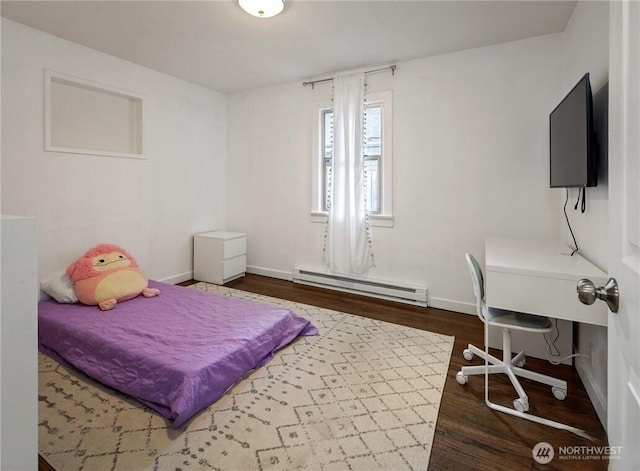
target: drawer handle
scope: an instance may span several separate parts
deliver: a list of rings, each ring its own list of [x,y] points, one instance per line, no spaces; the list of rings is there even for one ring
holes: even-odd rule
[[[586,305],[594,304],[597,298],[598,299],[605,301],[611,312],[616,313],[618,312],[619,304],[619,291],[616,279],[615,278],[609,278],[605,286],[597,288],[591,280],[587,279],[582,279],[577,282],[577,292],[579,300]]]

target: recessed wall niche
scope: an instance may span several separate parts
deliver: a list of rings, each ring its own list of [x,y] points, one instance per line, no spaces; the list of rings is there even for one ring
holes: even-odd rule
[[[144,158],[143,149],[143,97],[137,94],[48,70],[45,70],[45,151],[133,158]]]

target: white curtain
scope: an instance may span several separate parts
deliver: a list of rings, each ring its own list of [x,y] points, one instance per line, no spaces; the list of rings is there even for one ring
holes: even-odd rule
[[[363,274],[374,265],[374,260],[368,218],[366,211],[366,180],[363,151],[364,137],[364,93],[365,86],[364,73],[337,76],[334,78],[333,113],[333,161],[329,194],[328,223],[325,236],[324,261],[332,272],[342,274]]]

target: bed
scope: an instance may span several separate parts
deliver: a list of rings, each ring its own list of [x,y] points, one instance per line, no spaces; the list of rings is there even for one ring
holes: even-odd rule
[[[174,428],[182,427],[193,416],[217,400],[234,384],[250,371],[267,363],[277,351],[301,336],[317,334],[317,329],[307,320],[284,308],[157,282],[149,281],[149,287],[160,289],[161,294],[153,298],[140,297],[118,304],[113,311],[103,312],[96,307],[77,304],[60,304],[53,300],[39,302],[38,308],[39,350],[63,363],[69,364],[101,382],[131,396],[173,421]]]

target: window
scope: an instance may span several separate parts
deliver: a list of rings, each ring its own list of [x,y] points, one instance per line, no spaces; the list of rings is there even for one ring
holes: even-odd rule
[[[322,161],[322,178],[321,182],[322,194],[322,211],[327,212],[329,208],[329,193],[328,188],[331,176],[333,159],[333,135],[332,131],[333,127],[333,114],[332,110],[323,110],[322,113]]]
[[[367,210],[369,214],[380,214],[381,210],[381,196],[382,196],[380,175],[381,171],[382,149],[382,103],[381,103],[366,106],[365,115],[365,137],[364,160],[367,183]]]
[[[365,110],[365,132],[364,151],[365,169],[367,181],[367,210],[371,218],[372,226],[392,226],[391,204],[392,160],[391,97],[391,91],[368,95]],[[329,208],[328,189],[332,170],[333,154],[333,112],[329,106],[318,106],[316,110],[318,118],[316,122],[317,134],[319,138],[316,146],[317,162],[314,178],[314,210],[311,217],[318,221],[324,221]]]

